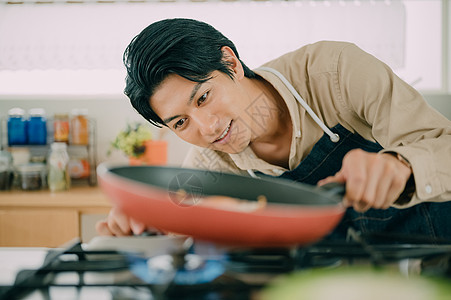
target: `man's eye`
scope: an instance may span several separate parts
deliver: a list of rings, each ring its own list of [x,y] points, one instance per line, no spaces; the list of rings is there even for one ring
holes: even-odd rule
[[[201,104],[205,102],[207,98],[208,92],[204,93],[197,101],[197,104],[198,106],[203,105]]]
[[[176,129],[184,125],[184,124],[186,120],[185,118],[178,120],[174,125],[174,129]]]

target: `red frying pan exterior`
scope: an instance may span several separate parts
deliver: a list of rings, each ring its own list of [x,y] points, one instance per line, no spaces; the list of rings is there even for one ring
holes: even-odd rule
[[[341,219],[345,210],[342,205],[318,206],[286,205],[268,204],[264,209],[252,212],[245,212],[225,210],[197,205],[185,206],[177,205],[170,197],[169,191],[164,189],[129,179],[110,172],[99,172],[99,184],[115,205],[119,207],[125,214],[152,227],[174,233],[186,235],[199,239],[227,245],[254,247],[278,247],[310,244],[319,240],[332,231]]]

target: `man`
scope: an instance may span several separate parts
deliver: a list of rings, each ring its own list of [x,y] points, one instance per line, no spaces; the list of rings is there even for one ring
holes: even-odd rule
[[[132,40],[123,57],[128,73],[125,92],[138,112],[147,120],[157,126],[166,126],[182,139],[195,145],[186,158],[184,166],[249,174],[256,177],[255,172],[313,184],[340,182],[346,185],[345,202],[349,207],[344,219],[331,236],[344,238],[347,228],[352,227],[364,232],[393,232],[451,239],[451,225],[446,215],[451,211],[451,157],[451,122],[427,105],[418,92],[396,76],[388,66],[352,44],[341,42],[320,42],[306,46],[267,63],[261,68],[252,71],[241,61],[233,43],[208,24],[188,19],[170,19],[153,23]],[[98,224],[97,229],[101,234],[120,235],[141,232],[144,228],[113,209],[108,220]]]

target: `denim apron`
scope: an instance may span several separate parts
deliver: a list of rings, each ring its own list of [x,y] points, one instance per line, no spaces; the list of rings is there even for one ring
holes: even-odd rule
[[[367,236],[376,235],[400,236],[414,239],[423,238],[429,242],[445,240],[451,241],[451,219],[449,215],[451,211],[451,201],[438,203],[430,202],[421,203],[409,208],[401,209],[394,208],[384,209],[370,209],[363,213],[357,212],[351,207],[347,209],[341,222],[326,239],[333,240],[342,240],[346,239],[349,227]],[[320,180],[333,175],[340,170],[344,156],[351,150],[359,148],[368,152],[378,152],[383,149],[379,144],[366,140],[358,134],[350,131],[338,124],[328,131],[324,130],[325,125],[319,121],[325,133],[314,146],[311,151],[300,163],[295,169],[284,172],[280,177],[296,181],[314,185]],[[285,84],[305,109],[307,104],[303,101],[288,81],[278,71],[268,68],[259,68],[271,72],[279,77]],[[307,111],[317,123],[319,119],[308,106]]]

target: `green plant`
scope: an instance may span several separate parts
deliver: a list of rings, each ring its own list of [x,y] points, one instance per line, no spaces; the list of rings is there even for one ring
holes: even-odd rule
[[[111,144],[111,149],[116,149],[121,151],[129,157],[138,157],[144,153],[145,149],[145,141],[152,139],[152,133],[149,127],[141,123],[134,122],[136,123],[129,123],[124,130],[120,131],[119,133]],[[110,148],[109,154],[111,152]]]

